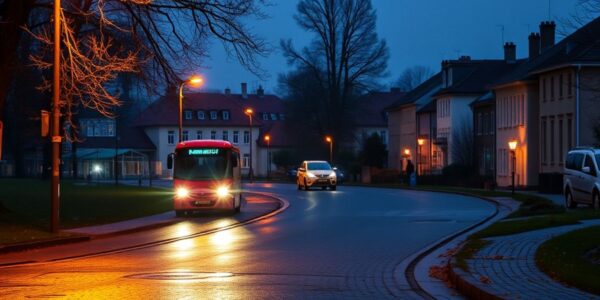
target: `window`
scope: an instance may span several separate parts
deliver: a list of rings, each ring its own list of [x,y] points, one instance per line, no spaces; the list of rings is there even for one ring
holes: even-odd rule
[[[562,72],[559,76],[559,100],[561,97],[562,99],[564,95],[563,94],[564,91],[563,86],[563,76]]]
[[[222,111],[222,119],[225,120],[229,120],[230,116],[229,111],[225,110],[226,111]]]
[[[277,119],[277,114],[273,113],[271,113],[271,120],[276,121]]]
[[[542,118],[541,125],[541,132],[540,139],[541,139],[540,143],[541,145],[542,163],[545,164],[547,163],[547,147],[546,143],[547,137],[547,122],[546,118]]]
[[[381,140],[383,144],[387,144],[386,135],[386,131],[380,131],[379,135],[380,135]]]
[[[244,131],[243,142],[245,144],[249,144],[250,142],[250,132],[248,131]]]
[[[269,119],[269,114],[267,113],[262,113],[262,119],[266,121],[270,120]]]
[[[210,136],[211,140],[216,140],[216,131],[211,131],[211,138]]]
[[[182,131],[182,141],[186,141],[189,140],[189,132],[187,130],[183,130],[185,131]]]
[[[233,143],[235,144],[239,143],[239,131],[233,131]]]
[[[567,150],[569,150],[573,148],[572,129],[572,118],[569,114],[567,121]]]
[[[567,91],[569,96],[573,95],[572,94],[572,87],[573,75],[572,73],[568,73],[567,78]]]
[[[203,132],[200,130],[199,129],[196,133],[196,138],[199,140],[203,139]]]
[[[483,115],[480,111],[477,115],[477,135],[481,135],[482,134],[483,126]]]
[[[279,120],[283,120],[281,121],[285,120],[285,114],[281,113],[279,115]]]
[[[216,120],[217,118],[217,111],[210,111],[210,119],[212,120]]]
[[[116,136],[115,128],[116,126],[115,120],[107,119],[81,119],[80,124],[83,131],[87,137],[112,137]]]
[[[550,99],[553,100],[554,100],[554,91],[555,93],[554,89],[555,81],[553,75],[550,79]]]
[[[592,156],[586,154],[583,166],[585,167],[589,167],[592,174],[595,174],[595,169]]]
[[[563,147],[563,122],[562,117],[560,120],[559,118],[558,129],[558,139],[559,137],[558,146],[558,152],[559,164],[562,164],[563,162],[563,154],[564,156]]]
[[[197,119],[200,120],[204,120],[205,118],[205,112],[203,110],[199,110],[198,112],[197,110]]]
[[[228,135],[228,131],[223,131],[222,134],[222,139],[226,141],[227,141],[229,140]]]
[[[544,78],[542,82],[542,96],[543,102],[546,102],[547,100],[547,84],[548,78]]]
[[[192,111],[189,110],[185,110],[184,112],[184,116],[185,120],[191,120],[192,118]]]
[[[173,143],[174,145],[174,135],[175,135],[174,131],[168,131],[167,139],[168,144],[172,145]]]
[[[495,133],[495,114],[493,110],[492,112],[490,112],[489,124],[488,129],[489,130],[488,133],[492,135]]]
[[[567,156],[566,163],[566,168],[576,170],[581,170],[582,165],[584,158],[584,154],[580,153],[572,153]]]
[[[249,158],[250,158],[249,154],[243,154],[242,167],[244,168],[248,168],[249,166]]]
[[[554,119],[551,119],[550,122],[550,130],[549,134],[550,138],[550,146],[549,144],[550,152],[550,163],[553,164],[554,164],[555,160],[555,148],[555,143],[554,137],[555,139],[554,132]]]

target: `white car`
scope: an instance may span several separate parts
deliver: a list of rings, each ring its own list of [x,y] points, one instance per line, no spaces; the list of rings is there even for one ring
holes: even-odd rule
[[[577,148],[568,152],[565,164],[564,173],[563,191],[565,198],[565,206],[569,208],[575,208],[579,202],[589,204],[596,210],[600,209],[600,148]]]
[[[328,187],[332,190],[336,190],[337,186],[337,179],[335,171],[327,161],[304,161],[298,169],[297,172],[297,185],[299,190],[303,189],[307,190],[315,186],[320,187],[324,190]]]

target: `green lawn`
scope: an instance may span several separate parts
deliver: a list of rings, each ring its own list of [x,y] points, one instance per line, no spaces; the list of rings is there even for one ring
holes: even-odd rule
[[[571,232],[554,238],[543,243],[536,253],[536,262],[541,269],[553,278],[565,283],[595,294],[600,294],[600,255],[598,251],[591,253],[589,251],[600,248],[600,225],[591,227]]]
[[[61,228],[70,228],[107,223],[156,214],[167,211],[172,209],[172,195],[167,191],[162,189],[132,186],[119,186],[88,183],[63,180],[61,184],[61,203],[60,208]],[[50,182],[34,179],[0,179],[0,203],[4,206],[0,208],[0,243],[51,237],[43,232],[48,227],[50,211]],[[19,232],[27,236],[19,238]]]

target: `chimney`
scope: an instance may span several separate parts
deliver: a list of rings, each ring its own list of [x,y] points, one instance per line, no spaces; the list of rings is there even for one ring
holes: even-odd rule
[[[243,82],[245,83],[241,83],[241,92],[242,98],[246,99],[247,97],[247,83]]]
[[[263,97],[264,95],[264,90],[260,84],[259,87],[257,90],[257,94],[259,97]]]
[[[529,58],[530,60],[535,58],[536,57],[540,54],[540,34],[538,33],[531,33],[529,36]]]
[[[540,41],[541,51],[543,51],[551,47],[555,44],[555,33],[556,25],[554,21],[548,21],[546,22],[542,22],[540,25]]]
[[[504,46],[504,58],[507,63],[512,63],[516,62],[516,46],[515,44],[511,42],[507,42]]]
[[[224,94],[229,96],[231,93],[231,89],[229,88],[225,88],[224,93]]]

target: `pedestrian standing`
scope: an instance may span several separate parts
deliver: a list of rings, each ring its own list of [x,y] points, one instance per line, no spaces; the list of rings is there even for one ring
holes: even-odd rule
[[[411,160],[407,160],[406,171],[406,175],[407,181],[406,181],[410,186],[411,184],[411,177],[414,172],[414,166]]]

